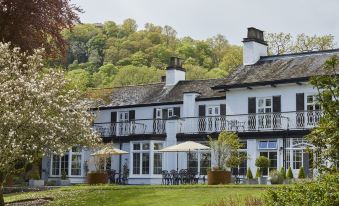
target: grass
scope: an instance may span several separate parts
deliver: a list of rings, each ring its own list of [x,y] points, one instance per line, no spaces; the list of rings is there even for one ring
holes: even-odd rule
[[[219,185],[215,186],[201,185],[190,185],[168,186],[116,186],[112,185],[90,186],[83,185],[81,186],[76,186],[64,187],[47,191],[10,194],[5,196],[5,201],[10,202],[27,199],[44,198],[53,198],[49,205],[85,205],[92,206],[100,205],[129,206],[140,206],[144,205],[151,206],[160,205],[164,206],[177,205],[175,206],[202,205],[207,204],[228,197],[243,199],[246,197],[260,197],[260,196],[267,186],[253,185]]]

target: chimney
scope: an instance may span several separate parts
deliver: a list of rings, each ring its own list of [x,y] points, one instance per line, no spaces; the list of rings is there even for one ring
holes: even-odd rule
[[[186,71],[182,66],[182,61],[180,58],[176,57],[172,57],[171,56],[169,65],[166,70],[166,86],[172,86],[178,83],[179,81],[184,80],[185,80],[185,75]]]
[[[264,36],[262,31],[253,27],[249,27],[251,28],[248,28],[247,38],[243,38],[243,65],[252,65],[256,63],[260,58],[262,56],[267,56],[267,44],[264,40]]]

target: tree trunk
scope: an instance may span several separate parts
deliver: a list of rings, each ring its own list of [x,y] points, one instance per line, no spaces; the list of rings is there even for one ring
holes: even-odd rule
[[[3,182],[1,182],[0,185],[0,206],[5,206],[4,198],[3,193]]]

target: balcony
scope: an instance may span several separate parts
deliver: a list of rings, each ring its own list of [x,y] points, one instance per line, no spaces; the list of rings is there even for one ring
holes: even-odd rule
[[[281,130],[301,130],[310,129],[316,126],[320,119],[322,115],[322,111],[305,111],[297,112],[264,113],[247,114],[237,115],[215,116],[198,117],[194,117],[182,118],[179,122],[179,127],[177,133],[186,134],[205,133],[209,133],[220,132],[224,130],[238,132],[270,131]]]
[[[160,119],[140,119],[138,120],[128,121],[124,122],[106,123],[95,123],[93,127],[101,136],[102,137],[126,136],[132,135],[145,134],[165,134],[166,132],[166,120]]]

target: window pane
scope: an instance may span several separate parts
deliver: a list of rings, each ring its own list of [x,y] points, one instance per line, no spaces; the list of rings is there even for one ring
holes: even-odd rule
[[[266,99],[266,106],[271,106],[271,99]]]
[[[267,149],[267,141],[260,141],[259,144],[259,149]]]
[[[263,99],[259,99],[258,102],[258,107],[263,107],[264,103],[264,100]]]
[[[142,174],[149,174],[149,153],[142,153]]]
[[[162,153],[154,153],[154,166],[153,170],[154,174],[161,174],[162,170]]]
[[[313,95],[309,95],[308,97],[307,95],[307,103],[313,103]]]
[[[133,150],[140,150],[140,144],[139,143],[137,144],[133,144]]]
[[[211,166],[211,154],[209,153],[203,153],[199,156],[201,156],[200,161],[200,175],[207,175],[208,168],[209,170]]]
[[[163,148],[163,144],[161,143],[154,143],[154,150],[161,150]]]
[[[194,152],[195,153],[189,152],[191,153],[187,153],[187,161],[188,159],[187,165],[188,169],[192,170],[190,171],[198,172],[198,154]]]
[[[71,175],[81,175],[81,155],[74,155],[73,153],[72,157],[71,168]]]
[[[66,173],[67,176],[68,174],[68,166],[69,160],[69,156],[68,154],[61,157],[61,171],[67,172]]]
[[[275,141],[269,141],[268,144],[268,148],[272,149],[276,149],[277,147],[277,142]]]
[[[149,143],[146,143],[142,144],[142,149],[145,150],[149,150],[150,148],[150,147]]]
[[[72,152],[81,152],[81,148],[78,146],[74,147],[72,147]]]
[[[140,174],[140,153],[133,153],[133,174]]]
[[[108,157],[106,160],[106,168],[104,169],[109,170],[111,169],[111,157]]]
[[[60,167],[59,169],[60,163],[60,156],[56,155],[53,155],[52,160],[52,175],[60,175]]]

